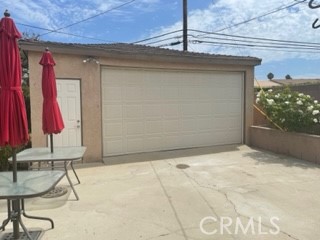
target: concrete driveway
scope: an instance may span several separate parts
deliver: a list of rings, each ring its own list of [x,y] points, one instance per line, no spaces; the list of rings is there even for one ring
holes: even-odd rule
[[[75,186],[81,201],[76,201],[72,192],[58,198],[47,199],[41,198],[27,200],[26,207],[30,214],[51,217],[55,222],[55,228],[51,230],[47,222],[23,219],[29,229],[44,229],[42,239],[77,240],[152,240],[241,239],[296,239],[303,240],[320,239],[320,169],[318,165],[291,158],[253,149],[246,146],[224,146],[189,150],[165,152],[106,159],[106,164],[86,165],[78,165],[78,174],[82,183]],[[5,202],[1,201],[0,221],[5,218]],[[69,186],[64,178],[60,184]],[[118,161],[129,163],[111,164]],[[11,224],[6,231],[11,231]]]

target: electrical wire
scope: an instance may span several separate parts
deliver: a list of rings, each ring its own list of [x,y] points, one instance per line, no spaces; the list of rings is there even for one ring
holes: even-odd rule
[[[290,4],[283,7],[278,7],[268,12],[256,17],[246,20],[242,22],[237,23],[226,27],[212,32],[208,32],[204,31],[201,33],[205,33],[201,36],[204,36],[207,34],[211,34],[226,30],[234,27],[243,24],[253,21],[262,17],[264,17],[280,11],[294,6],[298,4],[303,3],[305,0],[298,1],[296,0],[292,3],[290,3]],[[144,42],[157,38],[168,35],[168,34],[175,33],[181,31],[183,29],[171,32],[164,34],[159,35],[141,40],[134,42],[132,44]],[[201,35],[199,35],[200,38]],[[231,36],[233,35],[228,35]],[[201,32],[200,30],[199,32]],[[170,47],[170,44],[169,45]]]
[[[159,40],[145,44],[146,45],[151,45],[165,41],[171,40],[174,39],[177,41],[175,42],[170,43],[171,46],[176,45],[178,45],[174,43],[179,42],[181,42],[178,40],[182,38],[182,35],[180,35],[178,36],[172,37]],[[158,47],[160,47],[159,45]]]
[[[204,33],[208,35],[213,35],[231,37],[243,39],[259,40],[263,41],[278,42],[292,44],[290,43],[297,44],[304,44],[320,46],[320,43],[311,42],[299,41],[284,40],[276,39],[265,38],[255,37],[246,36],[236,35],[227,34],[219,33],[208,32],[200,30],[189,29],[188,31],[202,33]],[[205,38],[201,35],[198,35],[195,37],[200,38]]]
[[[162,34],[151,37],[137,41],[131,43],[134,44],[135,44],[144,42],[158,38],[169,35],[175,33],[181,32],[184,30],[180,29],[182,30],[177,30]]]
[[[274,45],[262,44],[256,43],[258,44],[240,43],[242,42],[235,43],[223,41],[205,41],[193,40],[189,40],[196,44],[197,43],[207,43],[220,44],[227,45],[240,46],[255,47],[272,48],[290,49],[294,49],[311,50],[315,50],[320,51],[320,45],[317,49],[317,47],[304,47],[286,46],[282,46]]]
[[[100,13],[87,18],[81,20],[57,29],[51,30],[46,33],[39,35],[42,36],[55,32],[56,32],[63,29],[68,28],[75,25],[85,22],[92,19],[100,16],[112,11],[120,8],[130,4],[136,1],[137,0],[130,0],[132,1],[128,1],[120,5],[119,5],[107,10]]]
[[[310,53],[315,53],[319,54],[320,48],[312,48],[298,47],[300,48],[294,47],[277,46],[271,45],[249,44],[243,43],[235,43],[216,41],[218,42],[212,41],[204,41],[190,40],[190,43],[195,44],[217,45],[221,46],[230,47],[236,47],[240,46],[250,48],[260,49],[273,51],[277,50],[294,52],[299,53],[299,52]],[[311,51],[306,51],[309,50]]]
[[[114,41],[102,39],[91,37],[81,35],[73,34],[75,33],[70,33],[59,31],[54,31],[57,33],[75,37],[88,39],[93,40],[100,42],[107,42],[114,43]],[[53,31],[55,30],[39,27],[35,26],[21,23],[17,22],[17,25],[19,25],[32,28],[42,30],[49,31]],[[40,38],[40,35],[39,36]]]
[[[233,25],[217,30],[213,31],[214,32],[220,32],[240,25],[245,24],[258,19],[262,17],[264,17],[289,8],[302,3],[306,1],[304,0],[302,0],[298,2],[296,1],[294,1],[294,3],[288,5],[283,7],[279,7],[261,15],[257,16],[241,22],[233,24]]]
[[[288,43],[284,43],[278,42],[280,43],[274,42],[259,41],[255,40],[256,41],[243,39],[239,40],[239,39],[216,37],[205,37],[205,39],[221,40],[235,42],[255,43],[267,44],[280,46],[284,46],[301,47],[320,47],[320,44],[315,45],[309,44],[298,44]],[[200,41],[196,36],[188,35],[194,38],[194,40],[202,42],[202,38]]]

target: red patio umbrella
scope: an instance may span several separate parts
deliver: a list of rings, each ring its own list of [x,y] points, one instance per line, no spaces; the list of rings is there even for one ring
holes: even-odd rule
[[[0,146],[4,146],[8,145],[15,147],[27,143],[29,139],[27,118],[25,104],[21,86],[22,76],[21,78],[22,73],[20,55],[19,49],[17,43],[17,39],[22,38],[13,21],[9,16],[11,16],[6,10],[5,17],[1,19],[0,26],[0,117]]]
[[[16,153],[15,148],[20,145],[27,143],[29,139],[27,118],[25,104],[21,84],[22,79],[21,77],[22,73],[20,55],[17,40],[22,37],[15,25],[14,21],[10,18],[10,15],[6,10],[5,17],[1,19],[0,24],[0,146],[5,146],[10,145],[13,149],[12,157],[13,171],[13,182],[17,182],[17,172]],[[19,225],[18,220],[14,220],[13,222],[14,233],[15,237],[19,236]],[[19,200],[14,200],[13,203],[14,210],[20,212],[19,208]]]
[[[44,134],[50,134],[51,148],[51,152],[53,152],[53,142],[52,133],[56,134],[61,132],[64,128],[64,124],[63,120],[57,100],[57,92],[55,75],[54,68],[55,62],[53,58],[51,53],[47,47],[46,50],[43,54],[41,59],[39,63],[43,66],[42,77],[42,92],[44,101],[43,102],[42,123],[42,127]]]

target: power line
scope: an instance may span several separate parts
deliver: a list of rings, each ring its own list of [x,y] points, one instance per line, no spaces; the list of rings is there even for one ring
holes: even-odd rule
[[[87,18],[81,20],[68,25],[54,30],[50,30],[49,32],[39,35],[42,36],[55,32],[56,32],[63,29],[68,28],[75,25],[82,23],[97,17],[105,14],[112,11],[120,8],[132,3],[136,1],[137,0],[132,0],[127,2],[126,2],[122,4],[107,10],[100,13]]]
[[[180,42],[182,41],[178,40],[178,39],[183,37],[182,35],[176,36],[175,36],[173,37],[162,39],[152,42],[145,44],[146,45],[150,45],[158,43],[165,41],[168,41],[174,39],[177,41],[175,42],[173,42],[168,45],[174,46],[172,45],[177,45],[173,43]],[[160,47],[159,45],[158,47]]]
[[[295,2],[291,4],[283,7],[279,7],[261,15],[257,16],[247,20],[237,23],[234,24],[230,26],[217,30],[213,31],[214,32],[219,32],[244,24],[253,21],[262,17],[264,17],[289,8],[304,2],[306,0],[304,0],[297,2],[298,1],[293,1]]]
[[[151,37],[137,41],[131,43],[134,44],[135,44],[144,42],[158,38],[169,35],[175,33],[181,32],[183,30],[181,29],[179,30],[177,30],[162,34]]]
[[[320,45],[320,43],[309,42],[299,41],[283,40],[277,39],[263,38],[257,37],[253,37],[237,35],[226,34],[220,33],[216,33],[199,30],[189,29],[189,31],[201,33],[203,33],[207,35],[215,35],[220,36],[233,37],[243,39],[248,39],[265,41],[276,42],[286,43],[301,44],[319,45]],[[203,35],[198,35],[197,38],[204,38]]]
[[[60,31],[56,31],[51,29],[44,28],[31,25],[20,23],[17,22],[17,25],[19,25],[32,28],[41,30],[50,31],[55,31],[56,33],[72,36],[80,38],[83,38],[97,41],[102,42],[115,42],[113,41],[102,39],[96,38],[80,35],[75,34],[71,33],[64,32]]]
[[[296,49],[315,50],[320,50],[320,44],[319,47],[314,47],[308,46],[310,47],[306,47],[300,46],[302,47],[295,46],[291,46],[277,45],[269,44],[251,43],[243,43],[239,42],[237,43],[218,41],[209,41],[197,40],[193,40],[193,43],[209,43],[220,44],[238,46],[258,47],[271,48],[275,48],[292,49]]]
[[[228,26],[219,30],[211,32],[207,32],[203,31],[203,33],[206,33],[203,36],[207,34],[210,34],[226,30],[242,24],[244,24],[262,17],[272,14],[277,12],[291,7],[304,2],[306,0],[299,1],[295,0],[292,4],[287,5],[283,7],[278,7],[268,12],[261,15],[235,24],[230,26]],[[148,38],[134,42],[132,44],[144,42],[149,40],[153,40],[153,39],[168,35],[172,33],[175,33],[183,30],[179,30],[175,31]]]
[[[310,51],[295,49],[296,50],[280,49],[274,49],[266,48],[251,46],[241,46],[245,48],[255,49],[261,51],[283,52],[300,53],[306,53],[315,54],[319,54],[319,52],[317,51]],[[225,48],[237,48],[240,46],[233,46],[227,45],[229,46],[224,46],[223,44],[219,43],[206,43],[204,42],[201,44],[210,46],[214,45]],[[191,40],[190,44],[198,44],[191,41],[193,40]]]

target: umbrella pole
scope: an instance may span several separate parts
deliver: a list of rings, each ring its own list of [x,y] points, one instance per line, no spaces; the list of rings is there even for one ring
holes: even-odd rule
[[[12,149],[12,159],[13,175],[13,182],[17,182],[17,168],[16,153],[16,149],[14,146]]]
[[[52,154],[53,152],[53,135],[51,132],[50,137],[50,150]],[[54,161],[52,161],[51,163],[52,171],[54,168]]]
[[[13,223],[13,235],[14,239],[18,239],[20,234],[19,226],[20,210],[20,203],[18,199],[16,199],[12,201],[13,214],[14,212],[15,216],[12,221]],[[16,149],[14,146],[12,149],[12,156],[13,174],[13,182],[17,182],[17,168],[16,153]]]
[[[51,132],[50,137],[50,148],[52,154],[53,152],[53,135]]]

